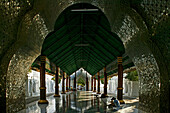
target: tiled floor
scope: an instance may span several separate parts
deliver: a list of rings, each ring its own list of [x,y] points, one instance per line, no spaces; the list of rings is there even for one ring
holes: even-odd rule
[[[114,112],[119,113],[137,113],[138,111],[138,109],[136,108],[138,104],[138,99],[125,98],[124,101],[125,99],[126,104],[121,105],[121,109],[117,110],[115,109],[118,109],[114,107],[110,107],[108,106],[110,98],[112,97],[105,99],[98,98],[92,94],[95,94],[91,92],[81,91],[76,91],[78,92],[73,92],[66,94],[60,96],[62,97],[56,97],[54,98],[53,96],[47,97],[47,99],[49,102],[48,106],[46,107],[44,106],[38,106],[37,102],[34,102],[28,105],[27,106],[26,112],[29,113],[46,113],[44,112],[51,113],[110,113]],[[39,108],[41,107],[41,109]]]

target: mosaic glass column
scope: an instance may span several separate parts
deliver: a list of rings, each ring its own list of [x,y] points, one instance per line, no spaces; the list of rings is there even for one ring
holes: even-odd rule
[[[55,79],[55,93],[54,97],[60,97],[59,92],[58,77],[59,73],[58,75],[59,69],[60,68],[56,66],[56,70]]]
[[[96,92],[96,79],[94,74],[94,91],[92,92]]]
[[[76,73],[75,71],[74,83],[74,91],[76,91]]]
[[[46,56],[42,56],[44,55],[40,56],[41,63],[40,70],[40,101],[39,99],[38,104],[48,104],[48,101],[46,99],[46,93],[45,80],[45,70]]]
[[[66,75],[66,92],[69,92],[68,87],[68,75]]]
[[[93,75],[91,78],[91,91],[93,91]]]
[[[118,94],[117,92],[117,97],[120,103],[123,104],[124,103],[123,98],[123,70],[122,61],[122,57],[119,57],[117,58],[118,62],[118,86],[117,90]]]
[[[108,96],[107,93],[107,78],[106,67],[104,67],[104,96],[107,97]]]
[[[65,86],[64,88],[65,84],[64,85],[65,77],[65,72],[63,72],[62,83],[62,93],[60,94],[65,94]]]
[[[97,73],[98,77],[98,90],[97,94],[100,94],[100,76],[99,72]]]

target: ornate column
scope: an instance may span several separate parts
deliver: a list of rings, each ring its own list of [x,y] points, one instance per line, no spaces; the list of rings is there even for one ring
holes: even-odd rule
[[[69,92],[68,87],[68,75],[66,73],[66,92]]]
[[[46,93],[45,80],[45,70],[46,56],[41,55],[40,58],[41,62],[40,71],[40,101],[39,99],[38,104],[48,104],[48,101],[46,99]]]
[[[65,72],[63,72],[62,83],[62,93],[60,94],[65,94],[65,86],[64,88],[65,84],[64,85],[65,77]]]
[[[76,73],[75,71],[74,83],[74,91],[76,91]]]
[[[104,67],[104,96],[107,97],[108,96],[107,93],[107,78],[106,67]]]
[[[97,73],[98,77],[98,90],[97,94],[100,94],[100,76],[99,72]]]
[[[121,104],[125,103],[123,100],[123,70],[122,61],[122,57],[119,57],[117,58],[118,62],[118,86],[117,90],[118,94],[117,92],[117,97],[119,101]]]
[[[88,91],[88,82],[87,71],[86,74],[86,91]]]
[[[59,92],[58,77],[60,76],[58,76],[59,74],[58,75],[59,69],[60,68],[56,66],[56,70],[55,79],[55,93],[54,97],[60,97]]]
[[[91,91],[93,91],[93,75],[91,78]]]
[[[93,92],[96,92],[96,79],[94,74],[94,88]]]

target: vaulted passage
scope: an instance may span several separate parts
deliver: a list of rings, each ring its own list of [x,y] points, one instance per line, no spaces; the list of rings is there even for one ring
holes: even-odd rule
[[[10,0],[0,1],[0,103],[1,113],[18,113],[59,112],[121,112],[169,113],[169,87],[170,63],[168,62],[170,57],[169,51],[170,33],[170,20],[169,16],[170,12],[169,8],[170,4],[169,0]]]
[[[45,55],[53,62],[68,74],[70,75],[81,67],[88,71],[92,75],[96,74],[99,70],[103,69],[103,67],[116,60],[118,56],[122,56],[125,52],[125,50],[122,42],[119,37],[115,34],[111,32],[110,24],[109,23],[106,17],[101,10],[96,7],[89,4],[77,4],[71,6],[64,10],[58,18],[55,24],[54,31],[49,34],[46,38],[43,45],[42,50],[42,54]]]

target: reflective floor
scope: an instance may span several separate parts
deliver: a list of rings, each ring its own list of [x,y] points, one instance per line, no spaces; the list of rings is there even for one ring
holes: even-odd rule
[[[112,97],[104,98],[99,98],[95,96],[95,93],[88,91],[90,92],[82,91],[77,91],[75,92],[70,92],[60,96],[62,97],[56,97],[54,98],[53,96],[47,97],[47,99],[49,102],[48,106],[38,106],[37,102],[27,105],[27,107],[26,112],[29,113],[46,113],[44,112],[51,113],[90,113],[109,113],[113,112],[120,113],[136,113],[138,112],[138,108],[137,110],[136,106],[138,104],[138,100],[134,99],[125,99],[126,104],[122,104],[120,109],[118,109],[115,107],[109,106],[109,102],[111,98]]]

